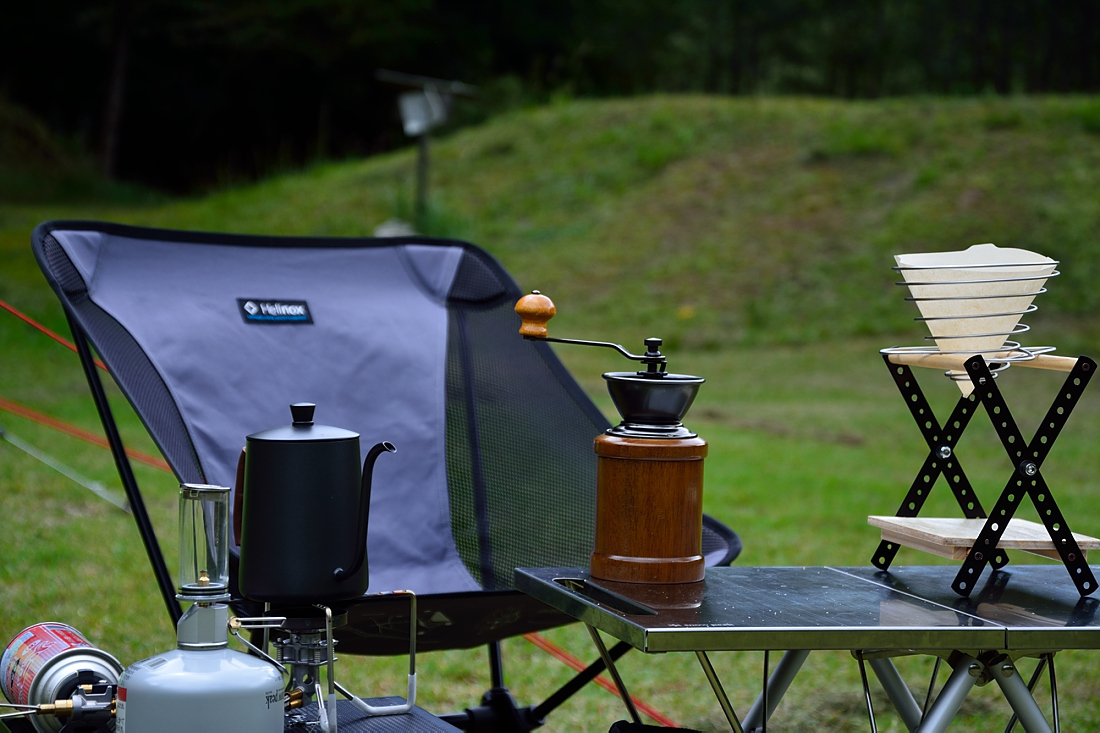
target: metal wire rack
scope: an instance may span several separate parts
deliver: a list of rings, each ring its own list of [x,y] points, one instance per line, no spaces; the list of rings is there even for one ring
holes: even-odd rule
[[[904,277],[894,284],[907,287],[911,294],[905,299],[916,304],[921,314],[913,320],[925,323],[930,333],[923,338],[930,343],[919,346],[897,346],[880,350],[882,354],[981,356],[989,363],[994,376],[1016,362],[1029,361],[1055,350],[1052,346],[1025,347],[1015,338],[1031,329],[1019,320],[1038,309],[1033,298],[1047,291],[1044,285],[1047,279],[1058,276],[1058,261],[1020,250],[1008,250],[989,245],[977,245],[965,251],[919,255],[899,255],[894,269]],[[944,374],[956,382],[970,382],[966,371],[949,370]],[[991,258],[1015,256],[1028,256],[1017,261],[997,261]],[[991,261],[973,261],[977,257],[990,257]]]

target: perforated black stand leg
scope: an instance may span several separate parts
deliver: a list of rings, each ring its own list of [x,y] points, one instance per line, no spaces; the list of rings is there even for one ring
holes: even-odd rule
[[[1082,596],[1093,593],[1097,588],[1096,580],[1070,529],[1040,471],[1041,466],[1095,371],[1096,363],[1087,357],[1079,357],[1075,366],[1068,376],[1030,443],[1026,444],[983,358],[975,355],[964,364],[975,386],[975,393],[984,406],[1015,469],[952,584],[953,590],[963,596],[968,596],[1006,529],[1025,493],[1030,497],[1071,578]]]
[[[939,425],[909,366],[890,363],[888,354],[883,354],[884,359],[929,448],[929,453],[895,515],[899,517],[917,517],[938,478],[942,473],[965,517],[970,519],[987,517],[956,455],[956,446],[978,405],[977,397],[960,397],[943,428]],[[872,564],[882,570],[888,570],[899,548],[897,544],[882,540],[872,558]],[[1009,561],[1003,550],[993,554],[992,563],[994,567],[1002,567]]]

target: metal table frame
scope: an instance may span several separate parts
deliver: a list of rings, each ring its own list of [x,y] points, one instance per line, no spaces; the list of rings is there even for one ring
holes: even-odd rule
[[[1010,570],[985,572],[970,597],[960,597],[950,588],[957,570],[949,566],[897,567],[886,573],[871,567],[708,567],[704,582],[679,585],[626,584],[591,580],[585,568],[517,568],[515,587],[586,624],[633,717],[638,718],[598,630],[647,653],[694,651],[733,731],[766,729],[767,722],[811,650],[849,650],[859,662],[872,732],[876,727],[865,667],[869,665],[910,731],[945,731],[972,687],[995,680],[1012,708],[1009,731],[1018,719],[1027,732],[1059,730],[1054,654],[1063,649],[1100,649],[1100,621],[1094,617],[1100,600],[1080,596],[1060,566],[1016,565]],[[765,651],[764,689],[743,720],[739,720],[706,654],[717,651]],[[933,702],[935,672],[923,705],[918,703],[891,660],[904,655],[932,655],[949,664],[950,676]],[[1031,694],[1043,671],[1050,675],[1053,729]],[[1024,681],[1014,663],[1024,656],[1041,660],[1029,684]],[[769,675],[768,666],[771,651],[785,652]]]

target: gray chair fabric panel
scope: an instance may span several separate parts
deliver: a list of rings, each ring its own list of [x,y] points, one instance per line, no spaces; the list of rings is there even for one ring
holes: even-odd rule
[[[461,248],[403,247],[265,247],[149,241],[92,232],[54,231],[56,237],[86,279],[91,300],[126,327],[145,350],[177,400],[209,482],[232,486],[236,464],[246,434],[290,423],[288,404],[304,400],[317,403],[316,421],[360,432],[363,452],[380,439],[394,442],[399,452],[382,457],[376,465],[368,542],[372,592],[400,588],[437,593],[478,589],[459,557],[451,537],[444,450],[444,404],[447,314],[439,293],[445,293],[461,255]],[[305,301],[313,323],[248,323],[237,300]]]
[[[447,298],[463,255],[463,250],[458,247],[446,247],[408,244],[395,248],[411,277],[429,297],[442,304]]]
[[[87,282],[55,237],[38,228],[32,240],[44,273],[73,319],[103,357],[113,365],[112,375],[124,390],[176,475],[182,482],[206,483],[200,463],[173,398],[140,347],[117,321],[107,315],[87,297]]]

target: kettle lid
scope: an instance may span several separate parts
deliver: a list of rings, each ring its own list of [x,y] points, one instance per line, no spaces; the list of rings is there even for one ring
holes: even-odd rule
[[[314,424],[313,417],[316,404],[303,402],[290,405],[293,421],[291,425],[264,430],[247,436],[248,441],[294,442],[358,440],[360,436],[355,432],[336,427]]]

